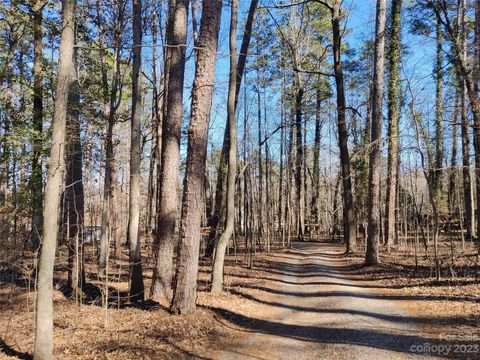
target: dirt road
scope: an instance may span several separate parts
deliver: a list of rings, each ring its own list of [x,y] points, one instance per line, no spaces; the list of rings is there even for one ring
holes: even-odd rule
[[[344,263],[341,256],[344,248],[337,245],[314,243],[295,243],[292,250],[276,255],[274,259],[268,263],[270,278],[269,287],[258,287],[255,297],[239,290],[238,294],[262,304],[270,305],[273,311],[253,317],[248,317],[225,313],[221,315],[241,332],[238,341],[227,349],[216,352],[213,358],[230,359],[370,359],[451,358],[479,358],[480,354],[475,351],[461,354],[460,344],[437,339],[431,339],[423,335],[417,325],[428,323],[429,319],[413,317],[406,313],[398,302],[406,299],[386,294],[381,285],[366,281],[351,271]]]

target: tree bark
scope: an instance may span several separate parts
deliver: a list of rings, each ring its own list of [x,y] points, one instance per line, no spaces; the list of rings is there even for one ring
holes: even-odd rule
[[[171,309],[172,313],[183,314],[190,313],[196,309],[196,296],[199,249],[201,238],[201,218],[203,202],[203,192],[205,165],[208,137],[208,128],[209,124],[214,80],[214,75],[220,23],[222,0],[202,0],[202,16],[200,25],[199,48],[196,59],[195,76],[192,92],[191,115],[188,136],[187,156],[183,195],[181,223],[174,293]]]
[[[305,195],[304,186],[304,181],[305,181],[303,172],[304,150],[302,135],[303,124],[302,123],[302,106],[304,90],[302,85],[300,84],[300,80],[296,80],[295,110],[295,117],[296,151],[295,176],[296,198],[296,207],[298,212],[297,223],[297,241],[304,241],[305,231],[305,206],[304,199]]]
[[[162,168],[160,173],[158,218],[157,229],[157,253],[151,292],[152,298],[165,304],[170,302],[172,294],[171,286],[173,274],[173,259],[175,228],[178,201],[177,192],[179,173],[180,140],[183,109],[183,91],[185,64],[185,53],[189,0],[170,0],[169,7],[169,18],[167,28],[167,46],[168,78],[166,112],[162,132],[162,145],[161,160]]]
[[[73,58],[72,79],[69,91],[68,101],[66,137],[66,168],[65,191],[65,208],[67,223],[67,237],[66,242],[68,246],[68,274],[67,287],[72,290],[72,295],[78,304],[82,297],[82,291],[85,280],[83,265],[83,230],[84,208],[83,167],[83,159],[81,139],[80,117],[80,97],[77,67],[77,50],[74,48]]]
[[[42,226],[43,220],[42,216],[43,196],[42,165],[41,159],[42,155],[43,138],[43,76],[42,72],[43,66],[43,48],[42,44],[43,36],[42,26],[43,18],[42,12],[45,5],[45,0],[34,0],[33,9],[34,58],[33,73],[34,80],[33,89],[33,129],[34,133],[32,143],[32,173],[31,178],[32,200],[32,232],[31,239],[33,248],[38,249],[42,232]]]
[[[332,11],[333,47],[335,80],[336,84],[338,140],[339,142],[341,169],[341,174],[343,185],[343,203],[344,225],[344,234],[346,246],[346,251],[349,253],[356,250],[356,224],[354,203],[352,189],[352,183],[350,167],[350,160],[348,148],[348,135],[345,116],[346,105],[345,96],[343,67],[341,60],[341,40],[340,19],[341,21],[340,10],[341,0],[335,0]]]
[[[455,96],[452,125],[452,147],[451,154],[450,173],[449,177],[448,198],[449,211],[452,216],[454,212],[458,205],[456,201],[457,197],[456,193],[457,179],[458,178],[457,171],[457,160],[458,146],[457,144],[459,112],[459,96],[458,83],[457,88],[455,92]]]
[[[465,214],[465,227],[467,232],[466,237],[469,241],[474,235],[474,221],[473,186],[470,171],[471,164],[470,161],[470,143],[469,126],[467,102],[467,98],[466,79],[458,76],[460,87],[461,124],[462,150],[462,167]],[[458,29],[459,27],[458,42],[463,44],[460,50],[460,54],[462,61],[466,61],[466,40],[465,17],[465,0],[459,0]]]
[[[368,224],[367,247],[365,262],[366,265],[373,265],[380,262],[378,248],[380,240],[381,214],[380,198],[381,170],[382,116],[383,85],[384,69],[384,56],[386,8],[386,0],[377,0],[375,36],[374,71],[373,94],[372,120],[371,127],[371,138],[369,164],[369,180],[368,203]]]
[[[120,103],[117,98],[117,93],[120,85],[121,67],[120,51],[121,37],[123,28],[125,0],[119,2],[113,41],[115,52],[113,65],[114,73],[109,93],[106,64],[106,54],[103,48],[104,44],[104,32],[102,24],[101,14],[99,1],[97,1],[97,22],[100,51],[101,72],[103,96],[103,116],[105,123],[104,145],[105,149],[105,163],[103,192],[102,196],[103,198],[101,214],[101,225],[100,248],[98,274],[104,277],[108,261],[111,235],[111,218],[113,209],[114,173],[114,155],[113,130],[116,122],[115,117],[116,111]]]
[[[6,99],[3,111],[5,117],[2,119],[3,135],[0,139],[0,145],[2,152],[0,160],[0,205],[4,205],[8,195],[8,191],[12,178],[12,173],[10,165],[12,162],[12,142],[10,138],[12,134],[13,116],[13,97],[9,95]],[[14,63],[18,38],[15,34],[15,18],[14,3],[10,2],[10,7],[6,11],[7,15],[4,20],[9,28],[7,32],[5,63],[3,71],[0,74],[0,83],[5,82],[7,91],[12,91],[13,87],[14,73]],[[1,235],[8,237],[10,234],[10,225],[8,221],[5,224],[6,231]],[[5,220],[2,218],[2,222]]]
[[[150,157],[147,191],[146,233],[150,236],[152,232],[153,216],[153,206],[155,198],[155,170],[160,170],[159,151],[159,147],[161,147],[162,119],[159,105],[160,99],[160,95],[158,86],[157,63],[157,41],[158,43],[157,14],[155,6],[152,13],[152,81],[153,85],[152,104],[152,122],[151,126],[152,136],[152,141]],[[163,76],[160,77],[160,93],[162,89]]]
[[[65,136],[68,96],[70,86],[73,63],[74,29],[74,17],[76,0],[64,0],[62,12],[62,29],[59,53],[59,60],[54,109],[54,115],[52,127],[52,138],[43,213],[43,242],[41,247],[37,281],[36,317],[34,360],[48,360],[53,358],[53,272],[58,232],[59,228],[60,203],[65,165],[64,156]]]
[[[321,131],[322,125],[320,112],[321,110],[321,90],[317,88],[316,93],[315,125],[315,134],[313,152],[313,165],[312,186],[313,188],[311,202],[311,208],[313,220],[315,224],[316,229],[319,229],[320,216],[319,209],[320,185],[320,153]]]
[[[221,292],[223,284],[223,272],[225,252],[228,243],[234,231],[235,209],[235,184],[237,168],[237,129],[235,109],[236,85],[237,78],[236,51],[236,34],[238,7],[238,0],[232,0],[231,5],[230,38],[230,66],[227,112],[228,110],[229,146],[227,184],[226,225],[225,229],[220,237],[216,247],[212,272],[212,279],[211,292]]]
[[[436,87],[435,127],[435,154],[432,184],[434,194],[433,194],[437,207],[441,212],[442,192],[441,194],[442,189],[443,171],[442,172],[444,154],[443,143],[443,51],[442,47],[443,37],[443,33],[440,20],[437,18],[436,29],[436,65],[435,69]]]
[[[400,114],[399,108],[400,88],[399,70],[401,50],[400,48],[401,34],[401,12],[402,0],[393,0],[391,7],[391,16],[389,47],[387,56],[388,60],[388,122],[389,126],[388,133],[388,166],[387,179],[385,233],[385,244],[390,251],[390,245],[394,242],[396,232],[397,176],[398,159],[399,155],[398,126]]]
[[[261,238],[263,235],[263,229],[264,223],[263,219],[264,211],[264,203],[263,174],[262,145],[263,144],[262,140],[263,136],[262,131],[262,125],[261,102],[261,88],[260,63],[256,67],[256,77],[257,113],[257,139],[258,149],[257,153],[258,173],[258,179],[257,183],[258,187],[258,208],[259,232],[258,236]],[[257,54],[260,50],[257,46]]]
[[[144,289],[139,232],[140,204],[140,194],[142,138],[140,124],[142,112],[142,88],[141,67],[142,23],[142,6],[141,0],[132,0],[133,10],[133,46],[132,91],[131,141],[130,158],[130,176],[129,209],[128,236],[129,242],[129,301],[134,302],[143,301],[144,297]]]

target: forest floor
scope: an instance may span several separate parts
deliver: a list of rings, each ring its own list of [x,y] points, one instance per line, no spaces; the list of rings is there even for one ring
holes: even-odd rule
[[[430,278],[431,270],[420,260],[415,269],[410,254],[397,251],[387,254],[382,252],[383,265],[363,269],[361,255],[344,256],[344,247],[336,244],[306,242],[293,244],[292,249],[266,254],[257,254],[252,269],[244,267],[243,256],[227,258],[225,292],[212,295],[206,291],[210,271],[207,263],[200,264],[198,311],[192,315],[172,316],[158,304],[148,303],[140,307],[131,307],[121,301],[127,286],[126,266],[120,262],[116,269],[112,266],[113,275],[118,269],[118,279],[109,283],[112,306],[106,311],[99,300],[78,306],[61,292],[61,281],[57,282],[55,294],[55,354],[57,359],[161,359],[184,358],[219,359],[390,359],[439,358],[480,359],[480,287],[476,279],[465,276],[456,281],[437,281]],[[26,290],[24,282],[18,281],[16,285],[0,282],[0,358],[31,358],[33,347],[34,294]],[[145,272],[146,288],[152,273]],[[101,286],[93,277],[88,282]]]

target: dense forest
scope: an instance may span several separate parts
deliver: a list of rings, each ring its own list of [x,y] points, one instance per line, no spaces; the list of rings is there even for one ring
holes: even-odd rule
[[[3,0],[0,6],[0,329],[0,356],[41,359],[62,358],[299,358],[305,346],[305,358],[356,358],[355,351],[364,352],[368,359],[406,358],[414,353],[441,357],[476,358],[480,353],[480,215],[480,0],[62,0]],[[357,316],[370,316],[373,330],[365,328]],[[401,323],[405,330],[391,330],[381,321]],[[344,318],[344,325],[331,325]]]

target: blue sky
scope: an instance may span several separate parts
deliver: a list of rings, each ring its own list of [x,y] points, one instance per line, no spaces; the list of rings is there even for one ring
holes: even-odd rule
[[[403,24],[403,43],[408,46],[409,52],[403,60],[402,73],[410,77],[414,75],[416,81],[413,85],[415,90],[419,92],[419,100],[424,106],[423,110],[429,113],[428,108],[434,106],[434,93],[432,73],[435,47],[433,39],[409,34],[406,15],[402,18]],[[223,9],[221,30],[219,44],[219,54],[217,60],[215,94],[212,109],[212,117],[210,135],[210,149],[213,147],[217,148],[221,146],[226,115],[226,103],[229,65],[228,56],[228,31],[230,15],[230,7],[224,5]],[[344,9],[350,11],[346,24],[349,31],[343,40],[349,47],[358,49],[366,39],[370,39],[373,35],[375,24],[375,0],[346,0],[343,5]],[[239,11],[238,44],[239,47],[243,30],[242,25],[248,9],[250,0],[239,0]],[[268,117],[279,117],[278,94],[273,93],[268,95]],[[193,60],[189,65],[189,69],[186,84],[190,84],[193,79]],[[407,134],[410,127],[408,122],[404,122],[402,127],[405,137],[409,138],[412,134]],[[243,101],[241,100],[239,106],[239,125],[243,120]],[[274,129],[279,121],[275,119],[271,119],[270,129]],[[336,142],[334,136],[326,137],[326,141]],[[308,134],[307,139],[313,138],[313,134]],[[270,3],[270,0],[263,0],[263,3]]]

